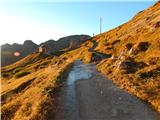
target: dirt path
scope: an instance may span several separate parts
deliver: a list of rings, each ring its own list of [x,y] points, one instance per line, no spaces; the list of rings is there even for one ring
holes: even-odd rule
[[[59,98],[60,107],[56,115],[56,120],[160,120],[160,114],[159,114],[155,112],[151,109],[144,103],[135,97],[121,90],[114,85],[111,80],[108,80],[104,77],[98,72],[96,70],[94,65],[85,65],[79,62],[75,62],[75,65],[68,76],[66,86],[61,90]]]

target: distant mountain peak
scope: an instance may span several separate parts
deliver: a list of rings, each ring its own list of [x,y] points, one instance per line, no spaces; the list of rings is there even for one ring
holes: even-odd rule
[[[31,40],[25,40],[23,44],[23,45],[27,45],[34,44],[35,46],[35,43]]]
[[[68,36],[61,38],[57,41],[56,41],[52,39],[47,40],[49,41],[44,42],[39,45],[38,45],[31,40],[25,40],[23,44],[19,44],[15,43],[11,45],[10,44],[6,44],[2,45],[1,49],[2,55],[2,61],[1,59],[2,63],[2,66],[8,65],[17,61],[38,50],[38,47],[41,45],[46,45],[48,49],[47,50],[52,53],[53,52],[59,51],[64,49],[66,48],[70,48],[68,47],[73,46],[73,43],[72,43],[74,40],[74,49],[76,45],[77,47],[91,36],[85,35],[70,35],[72,36]],[[13,56],[12,52],[15,52],[18,51],[22,53],[20,57],[17,60],[17,57]],[[9,53],[11,54],[8,54]]]

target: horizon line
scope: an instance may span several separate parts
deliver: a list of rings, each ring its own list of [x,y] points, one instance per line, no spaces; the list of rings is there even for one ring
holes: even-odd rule
[[[63,37],[59,37],[58,39],[51,38],[43,41],[41,43],[37,43],[32,39],[26,39],[21,43],[14,42],[10,43],[8,43],[0,44],[0,46],[7,44],[11,45],[16,44],[18,44],[23,45],[25,41],[28,41],[26,40],[31,41],[36,44],[39,45],[45,42],[50,40],[57,41],[61,39],[62,38],[73,36],[79,35],[78,36],[84,35],[88,36],[87,35],[91,37],[93,37],[91,35],[87,34],[72,34],[70,35],[64,35]]]

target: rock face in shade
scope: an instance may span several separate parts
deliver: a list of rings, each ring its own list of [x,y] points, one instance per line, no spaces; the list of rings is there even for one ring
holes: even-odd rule
[[[19,44],[15,43],[11,45],[9,44],[5,44],[1,46],[1,66],[5,66],[13,63],[23,58],[32,53],[37,51],[38,47],[43,44],[47,46],[47,50],[51,53],[63,50],[69,50],[74,49],[78,47],[90,37],[89,35],[73,35],[71,36],[63,37],[56,41],[54,40],[49,40],[39,45],[36,44],[30,40],[25,40],[23,44]],[[20,54],[19,56],[15,56],[15,52],[21,53]]]
[[[15,43],[11,45],[9,44],[5,44],[1,46],[1,66],[5,66],[13,63],[25,57],[29,54],[35,51],[38,47],[39,46],[30,40],[26,40],[23,44],[19,44]],[[14,56],[16,55],[14,54],[18,52],[20,55],[18,56]]]

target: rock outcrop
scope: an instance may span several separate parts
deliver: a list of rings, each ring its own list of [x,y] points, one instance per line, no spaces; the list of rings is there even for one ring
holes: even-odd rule
[[[5,66],[13,63],[21,59],[34,52],[37,52],[39,46],[44,45],[47,47],[47,51],[50,53],[52,53],[58,55],[64,52],[60,52],[63,50],[70,50],[74,49],[78,47],[90,37],[89,35],[74,35],[70,36],[64,37],[56,41],[54,40],[49,40],[39,45],[36,44],[30,40],[25,40],[23,44],[19,44],[15,43],[11,45],[9,44],[5,44],[1,46],[1,62],[1,66]],[[19,56],[15,56],[14,53],[17,52],[21,54]]]

